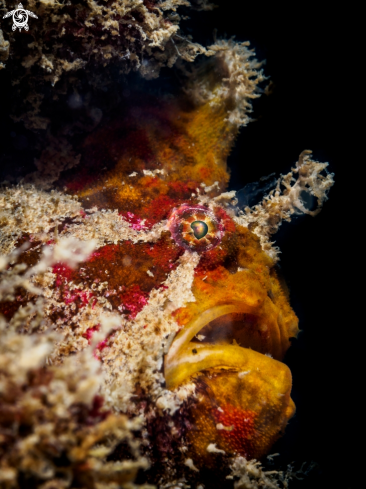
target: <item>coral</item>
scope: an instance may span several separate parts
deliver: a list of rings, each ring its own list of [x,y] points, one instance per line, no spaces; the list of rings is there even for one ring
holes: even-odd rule
[[[258,92],[258,85],[266,79],[261,68],[263,63],[254,58],[254,50],[248,49],[250,42],[237,43],[232,40],[219,40],[209,47],[209,55],[214,55],[215,68],[210,71],[205,66],[206,76],[201,75],[202,67],[192,67],[190,76],[193,83],[185,89],[197,103],[209,103],[210,108],[229,109],[225,121],[226,130],[230,131],[233,127],[245,126],[251,120],[249,116],[252,110],[251,100],[260,96]]]
[[[328,163],[320,163],[311,159],[312,151],[306,150],[302,152],[296,165],[288,174],[279,178],[275,189],[270,191],[261,203],[252,208],[246,207],[244,212],[239,213],[235,219],[238,224],[247,227],[260,237],[262,247],[275,259],[278,251],[279,250],[271,246],[270,238],[272,234],[276,233],[283,220],[290,221],[293,214],[307,214],[313,216],[317,215],[321,210],[323,204],[327,199],[328,192],[334,183],[333,174],[327,172]],[[316,207],[312,210],[306,207],[306,197],[316,197],[317,202]]]
[[[232,472],[231,479],[236,479],[234,483],[234,489],[258,489],[263,487],[267,489],[277,489],[280,487],[287,488],[289,482],[293,477],[293,473],[290,466],[287,471],[281,471],[265,470],[258,461],[254,460],[249,461],[242,457],[236,457],[233,461],[231,467]]]
[[[179,34],[180,30],[179,24],[181,19],[176,11],[179,6],[191,7],[187,0],[169,0],[162,2],[154,0],[114,0],[108,3],[99,1],[58,2],[57,0],[28,0],[26,7],[37,15],[38,19],[32,19],[25,43],[11,29],[11,21],[3,21],[0,33],[0,67],[10,70],[13,82],[12,92],[13,100],[13,111],[12,116],[15,120],[24,122],[27,127],[34,129],[46,129],[50,122],[48,105],[58,100],[67,101],[72,91],[74,95],[70,104],[76,106],[80,91],[104,88],[110,84],[111,74],[120,72],[139,71],[145,78],[156,78],[162,66],[171,66],[180,58],[189,62],[194,60],[197,55],[206,52],[206,48]],[[1,0],[0,4],[3,14],[12,9],[13,5]]]
[[[52,190],[50,193],[37,190],[30,186],[25,187],[18,187],[6,188],[1,192],[0,203],[0,227],[1,231],[0,240],[0,252],[6,253],[12,250],[16,242],[24,233],[31,234],[39,238],[42,242],[42,236],[46,241],[51,238],[46,236],[51,229],[55,230],[59,222],[66,218],[71,218],[80,214],[81,206],[76,200],[62,193]]]

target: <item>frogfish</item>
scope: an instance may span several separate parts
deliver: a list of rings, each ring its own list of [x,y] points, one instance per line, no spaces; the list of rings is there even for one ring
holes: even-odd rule
[[[230,175],[226,162],[240,128],[250,122],[251,100],[259,96],[264,75],[248,44],[219,40],[212,49],[212,57],[195,65],[185,78],[181,92],[175,96],[132,91],[106,120],[80,143],[80,163],[61,173],[54,183],[42,186],[42,174],[34,175],[33,183],[2,189],[0,197],[1,249],[26,267],[34,267],[26,288],[19,285],[15,300],[6,297],[0,304],[0,313],[9,323],[29,308],[21,334],[30,334],[36,313],[43,316],[36,333],[41,335],[51,330],[58,335],[46,362],[54,367],[90,348],[104,376],[97,393],[107,411],[143,418],[141,431],[142,449],[151,467],[153,481],[184,478],[201,482],[204,471],[227,475],[230,461],[239,456],[247,460],[260,459],[269,454],[275,441],[282,435],[296,408],[291,396],[292,374],[283,360],[292,340],[299,333],[298,319],[289,302],[289,292],[277,270],[278,250],[270,239],[283,221],[298,213],[316,214],[320,209],[334,180],[324,164],[313,161],[310,151],[304,151],[289,174],[279,177],[273,189],[255,207],[240,208],[234,191],[227,191]],[[307,209],[305,194],[311,194],[319,203],[315,210]],[[115,448],[109,460],[124,459],[123,445]],[[57,249],[56,257],[41,270],[38,263]],[[83,258],[71,263],[69,257],[76,248]],[[58,162],[49,160],[51,170]]]

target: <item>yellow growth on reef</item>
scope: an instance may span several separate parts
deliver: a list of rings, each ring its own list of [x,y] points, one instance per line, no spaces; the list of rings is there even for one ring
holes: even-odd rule
[[[301,200],[302,192],[314,193],[321,206],[333,181],[331,175],[322,175],[325,166],[311,160],[309,153],[302,154],[294,171],[279,179],[277,188],[255,208],[241,211],[236,207],[235,193],[224,191],[230,177],[225,163],[239,127],[249,121],[250,103],[263,76],[246,44],[217,42],[214,57],[193,71],[185,94],[173,100],[133,94],[116,117],[86,139],[79,166],[63,173],[51,192],[30,186],[9,187],[0,192],[0,228],[2,249],[13,253],[1,258],[0,311],[6,319],[3,328],[12,328],[17,335],[42,335],[54,330],[58,335],[42,358],[44,371],[56,372],[75,358],[75,370],[84,352],[91,348],[100,363],[97,392],[108,412],[96,413],[89,398],[84,407],[97,425],[101,416],[120,413],[143,418],[142,447],[160,481],[168,482],[181,475],[198,484],[204,467],[226,474],[235,456],[249,460],[267,455],[296,409],[291,399],[292,373],[282,361],[292,338],[298,334],[298,321],[275,269],[277,255],[269,240],[283,218],[289,220],[294,212],[306,211]],[[192,209],[192,216],[205,215],[215,236],[214,246],[205,246],[190,228],[191,219],[181,210]],[[114,445],[113,460],[124,457],[123,449]],[[188,249],[181,246],[183,234],[191,232]],[[163,462],[169,448],[172,462],[167,468]]]

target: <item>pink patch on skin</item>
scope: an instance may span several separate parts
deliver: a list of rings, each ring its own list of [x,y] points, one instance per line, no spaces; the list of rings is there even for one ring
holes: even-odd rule
[[[113,333],[112,331],[105,339],[98,343],[94,350],[93,355],[96,359],[100,360],[100,356],[99,353],[105,349],[108,345],[108,341],[111,336]],[[100,324],[98,324],[94,326],[87,329],[82,335],[82,336],[88,340],[88,344],[90,345],[94,333],[100,330]]]
[[[95,349],[93,354],[96,359],[100,360],[100,355],[99,357],[98,352],[105,350],[103,349],[107,347],[107,338],[99,343],[98,344]]]
[[[90,345],[91,344],[91,340],[93,335],[95,331],[99,331],[100,329],[100,325],[98,324],[94,326],[87,329],[87,330],[81,335],[88,340],[88,344]]]
[[[90,299],[93,295],[93,293],[89,291],[84,291],[80,289],[75,289],[72,291],[66,290],[64,294],[64,302],[67,304],[74,302],[78,299],[80,299],[81,303],[79,307],[82,308],[86,306],[89,302]]]
[[[144,292],[140,289],[139,285],[135,284],[130,287],[120,296],[123,308],[129,311],[129,316],[128,314],[129,319],[134,319],[139,312],[141,311],[148,301],[148,293]]]
[[[130,212],[125,212],[121,214],[128,223],[129,221],[130,226],[135,230],[141,230],[145,228],[144,223],[142,223],[142,219],[139,218],[134,214]]]
[[[74,271],[66,265],[62,263],[57,263],[59,264],[54,265],[52,271],[57,275],[55,283],[56,287],[62,287],[62,297],[65,303],[66,304],[70,304],[78,300],[78,307],[81,308],[85,307],[93,296],[93,293],[90,291],[86,291],[81,289],[77,289],[69,290],[68,284],[73,278]],[[94,307],[95,303],[91,306]]]
[[[154,225],[146,219],[142,219],[137,216],[131,212],[121,212],[120,214],[130,225],[134,230],[138,231],[146,229],[150,229]]]
[[[106,418],[111,412],[108,410],[102,410],[104,403],[104,399],[102,396],[96,395],[93,400],[91,409],[89,410],[88,415],[86,420],[86,424],[92,425],[101,421],[102,420],[106,419]]]
[[[52,271],[53,273],[57,275],[55,286],[59,287],[63,284],[65,284],[72,279],[73,270],[66,265],[62,263],[57,263],[59,264],[54,265]]]

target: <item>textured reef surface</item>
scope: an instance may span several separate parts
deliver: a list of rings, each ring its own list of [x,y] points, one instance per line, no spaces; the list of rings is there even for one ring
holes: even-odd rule
[[[204,0],[189,1],[183,0],[169,0],[162,2],[155,0],[131,0],[59,2],[55,0],[29,0],[25,7],[39,16],[36,21],[30,21],[30,32],[12,32],[12,21],[3,20],[0,31],[0,71],[6,68],[12,79],[12,117],[30,128],[45,130],[51,124],[52,112],[51,108],[64,103],[71,88],[75,95],[81,90],[89,92],[89,99],[94,91],[112,89],[113,72],[122,74],[137,71],[147,78],[157,78],[161,67],[172,67],[179,58],[190,63],[198,54],[211,52],[180,32],[181,16],[176,12],[179,6],[201,10],[213,8]],[[0,0],[0,13],[13,10],[13,2]],[[91,120],[99,116],[90,114]]]
[[[292,373],[282,360],[298,330],[298,320],[290,305],[288,290],[276,267],[279,251],[271,239],[283,221],[297,214],[318,214],[334,181],[327,171],[327,165],[313,160],[310,151],[304,151],[288,174],[280,176],[264,199],[254,207],[240,207],[234,191],[226,191],[230,179],[226,161],[240,128],[250,122],[251,101],[259,95],[264,75],[247,42],[218,41],[206,51],[209,57],[186,71],[181,93],[173,97],[132,91],[114,113],[82,140],[77,158],[65,158],[63,167],[50,151],[43,154],[43,164],[22,184],[0,188],[0,488],[52,488],[212,487],[212,476],[220,488],[287,487],[291,473],[266,472],[256,460],[266,457],[296,410],[291,397]],[[84,63],[85,70],[92,69],[84,58],[103,57],[103,63],[120,54],[127,36],[115,40],[117,24],[136,31],[127,67],[145,70],[141,52],[146,51],[154,69],[169,63],[177,48],[172,40],[171,51],[155,51],[151,41],[168,43],[176,32],[176,17],[164,18],[165,9],[173,10],[180,3],[123,2],[124,13],[105,15],[117,2],[100,7],[93,1],[77,13],[88,21],[76,31],[75,15],[67,15],[64,4],[39,2],[32,8],[55,9],[55,28],[49,32],[51,50],[41,43],[35,45],[41,58],[54,66],[49,70],[55,84],[69,63]],[[57,38],[66,35],[79,37],[74,59],[63,60]],[[103,10],[105,43],[92,49],[84,40],[96,35],[98,9]],[[0,32],[0,60],[6,61],[8,47]],[[317,204],[308,209],[309,195]],[[29,79],[37,85],[37,70]]]

